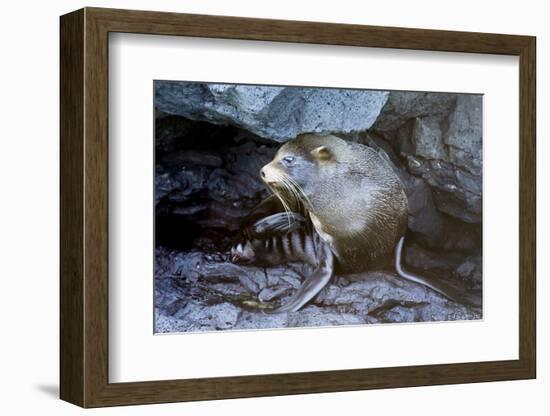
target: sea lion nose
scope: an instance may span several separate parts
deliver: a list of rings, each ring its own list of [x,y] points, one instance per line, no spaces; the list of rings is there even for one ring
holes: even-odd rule
[[[260,173],[261,177],[265,179],[266,176],[264,168],[263,167],[260,171]]]

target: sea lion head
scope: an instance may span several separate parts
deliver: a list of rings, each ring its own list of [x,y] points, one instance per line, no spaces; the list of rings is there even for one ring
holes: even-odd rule
[[[343,153],[337,151],[339,147],[346,146],[342,139],[328,135],[322,136],[310,134],[302,134],[295,139],[285,143],[278,151],[272,161],[261,168],[260,173],[262,179],[273,192],[289,210],[300,211],[310,208],[310,196],[319,190],[315,185],[319,183],[320,176],[330,175],[331,168],[338,164],[338,157]]]

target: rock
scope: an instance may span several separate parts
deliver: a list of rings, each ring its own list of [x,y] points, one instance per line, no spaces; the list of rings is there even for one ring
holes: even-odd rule
[[[417,244],[410,244],[405,247],[404,253],[405,263],[411,267],[422,272],[427,271],[444,271],[446,276],[451,275],[465,257],[459,253],[445,252],[439,246],[439,250],[433,251]]]
[[[424,180],[411,175],[404,181],[408,202],[408,212],[409,216],[408,223],[409,230],[416,234],[424,243],[430,246],[436,246],[441,243],[444,229],[444,223],[442,218],[434,203],[431,190]]]
[[[347,325],[359,325],[367,323],[365,317],[351,313],[341,312],[316,306],[317,305],[309,305],[303,309],[300,313],[289,314],[288,327],[315,327],[324,326]]]
[[[289,328],[289,314],[267,314],[257,311],[252,311],[244,310],[242,313],[238,321],[235,326],[235,329],[242,330],[276,328]]]
[[[478,95],[470,95],[464,94],[457,97],[456,107],[449,117],[449,129],[444,137],[445,143],[449,148],[449,161],[460,168],[477,177],[481,176],[482,166],[482,97]]]
[[[443,119],[438,116],[430,116],[428,117],[420,117],[416,118],[413,127],[412,135],[413,151],[415,155],[424,159],[443,159],[447,156],[444,148],[442,126]]]
[[[346,90],[330,88],[308,88],[257,86],[158,81],[155,84],[155,106],[164,113],[182,116],[192,120],[199,120],[222,125],[233,125],[247,130],[261,137],[283,142],[305,132],[326,133],[348,133],[356,131],[365,131],[370,128],[377,118],[388,97],[388,92],[364,90]]]
[[[336,307],[339,311],[361,316],[369,316],[381,322],[403,322],[466,319],[480,319],[481,312],[470,307],[450,301],[437,293],[423,286],[401,278],[392,273],[384,272],[369,272],[348,276],[352,283],[344,287],[332,285],[319,294],[314,303],[318,304]]]
[[[157,275],[155,282],[156,332],[213,331],[223,329],[249,329],[362,324],[390,322],[442,321],[453,320],[480,319],[482,311],[478,308],[452,302],[426,287],[408,281],[388,272],[370,272],[336,277],[313,301],[298,312],[278,314],[264,314],[262,311],[288,299],[300,284],[301,276],[296,277],[297,281],[288,280],[293,268],[285,266],[271,267],[264,270],[252,267],[237,266],[226,262],[224,254],[208,255],[198,252],[191,254],[163,251],[162,255],[171,259],[165,263],[174,265],[172,270],[168,269]],[[476,267],[475,263],[473,268],[467,265],[460,267],[465,273],[473,273]]]
[[[157,311],[155,318],[155,332],[159,333],[176,332],[225,330],[234,328],[240,313],[239,309],[229,303],[222,303],[214,305],[203,305],[193,302],[188,302],[186,306],[180,309],[171,317]]]
[[[392,91],[386,103],[372,128],[374,131],[385,132],[393,132],[400,128],[407,121],[415,118],[420,117],[448,114],[455,106],[457,94],[423,92],[401,91]]]
[[[478,95],[392,92],[373,129],[389,140],[402,158],[409,173],[418,178],[422,178],[431,189],[436,208],[441,212],[468,223],[479,223],[481,219],[482,200],[481,196],[482,182],[481,178],[482,162],[482,97]]]
[[[463,263],[458,266],[456,270],[456,274],[465,281],[466,285],[470,290],[475,291],[482,291],[482,256],[471,256],[466,259]]]

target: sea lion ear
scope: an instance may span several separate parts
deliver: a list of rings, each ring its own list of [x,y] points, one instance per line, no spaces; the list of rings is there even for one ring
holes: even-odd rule
[[[324,161],[328,161],[333,159],[333,155],[329,148],[325,146],[319,146],[310,152],[313,157],[318,160]]]

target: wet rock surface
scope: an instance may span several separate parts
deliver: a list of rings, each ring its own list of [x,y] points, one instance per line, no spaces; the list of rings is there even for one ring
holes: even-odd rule
[[[378,98],[380,107],[366,116],[345,109],[335,113],[323,108],[319,114],[324,123],[314,126],[307,124],[311,114],[305,111],[287,125],[269,115],[266,108],[292,108],[296,96],[312,97],[304,92],[266,91],[264,87],[246,92],[235,86],[209,86],[185,83],[186,87],[175,94],[173,84],[157,88],[155,168],[156,251],[155,284],[156,332],[208,331],[230,329],[249,329],[378,323],[481,319],[481,167],[481,96],[449,94],[392,92]],[[426,288],[398,277],[393,271],[378,271],[337,277],[310,303],[296,313],[270,314],[264,312],[287,300],[308,273],[308,266],[296,264],[267,268],[239,266],[229,263],[228,250],[240,237],[241,221],[268,193],[258,174],[260,167],[271,160],[281,142],[303,131],[327,131],[384,151],[404,183],[409,201],[409,224],[403,263],[408,270],[466,289],[464,298],[453,302]],[[336,96],[344,94],[341,90],[329,90]],[[345,103],[349,96],[340,98],[334,102]]]

